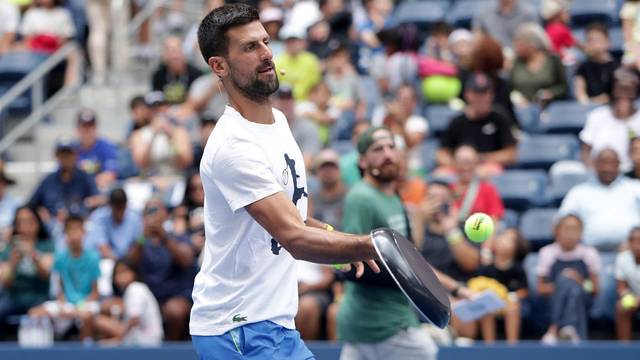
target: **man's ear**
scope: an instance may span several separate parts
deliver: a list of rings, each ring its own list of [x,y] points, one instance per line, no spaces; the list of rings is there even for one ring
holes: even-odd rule
[[[208,63],[209,66],[212,70],[214,75],[221,79],[227,76],[228,72],[228,66],[226,61],[224,57],[218,56],[214,56],[209,58]]]

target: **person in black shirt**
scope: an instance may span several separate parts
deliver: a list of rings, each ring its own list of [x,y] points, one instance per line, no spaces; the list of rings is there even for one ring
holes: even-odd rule
[[[613,71],[620,65],[613,60],[609,52],[609,44],[610,46],[607,27],[599,23],[595,23],[587,27],[585,49],[588,56],[587,60],[580,64],[577,70],[574,82],[575,96],[578,101],[585,104],[590,103],[605,104],[609,102],[609,98],[608,94],[612,84]]]
[[[178,104],[184,102],[188,94],[189,87],[193,81],[203,74],[195,67],[187,63],[182,51],[182,42],[179,37],[172,36],[165,39],[164,46],[163,63],[157,68],[153,74],[152,81],[152,89],[155,91],[162,91],[166,99],[169,103]]]
[[[487,167],[499,168],[513,164],[516,160],[516,141],[512,133],[510,121],[500,112],[494,110],[492,104],[494,93],[493,81],[484,73],[475,73],[469,77],[465,85],[465,97],[468,103],[463,114],[454,117],[440,139],[441,147],[437,153],[437,160],[439,165],[445,167],[451,167],[453,162],[453,150],[462,145],[472,145],[480,154],[481,162]]]
[[[516,229],[507,229],[496,237],[492,244],[493,248],[494,258],[491,264],[479,267],[478,275],[494,279],[506,287],[509,293],[506,306],[502,314],[505,320],[505,330],[507,341],[511,343],[517,342],[519,338],[521,317],[520,302],[528,296],[528,284],[526,274],[522,265],[522,261],[528,247],[525,241]],[[483,337],[486,342],[494,342],[496,338],[495,314],[491,314],[481,318],[480,323]]]
[[[625,173],[625,177],[626,176],[633,179],[640,179],[640,137],[636,136],[630,140],[629,149],[629,156],[633,164],[633,168],[629,172]]]

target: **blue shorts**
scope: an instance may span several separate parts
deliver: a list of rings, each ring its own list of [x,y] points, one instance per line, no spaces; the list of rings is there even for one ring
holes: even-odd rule
[[[316,359],[303,342],[298,331],[285,328],[270,321],[262,321],[235,328],[219,336],[192,336],[192,341],[200,360],[237,359],[248,359],[301,360]]]

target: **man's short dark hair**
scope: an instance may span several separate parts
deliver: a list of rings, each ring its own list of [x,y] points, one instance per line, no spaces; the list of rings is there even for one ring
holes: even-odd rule
[[[109,205],[119,207],[126,206],[127,202],[127,196],[125,191],[121,188],[117,188],[113,190],[112,190],[109,196]]]
[[[129,108],[132,110],[139,106],[144,105],[146,105],[144,98],[144,96],[138,95],[137,95],[130,100]]]
[[[240,3],[235,3],[219,7],[210,12],[201,22],[198,29],[198,41],[200,49],[206,63],[210,58],[216,56],[226,56],[228,49],[228,40],[226,36],[227,31],[233,27],[242,26],[259,20],[259,14],[256,8],[246,4]]]
[[[592,31],[596,31],[602,33],[605,37],[609,38],[609,34],[607,26],[600,22],[592,22],[586,27],[585,31],[585,35]]]
[[[83,225],[85,220],[83,216],[77,213],[76,213],[71,212],[66,218],[64,222],[64,229],[66,230],[73,224],[78,224],[82,226]]]

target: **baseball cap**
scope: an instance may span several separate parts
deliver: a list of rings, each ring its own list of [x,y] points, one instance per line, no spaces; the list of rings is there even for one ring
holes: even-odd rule
[[[282,22],[283,20],[283,14],[282,10],[276,7],[268,7],[260,12],[259,16],[262,23],[277,22]]]
[[[96,115],[94,111],[89,109],[83,109],[78,113],[77,118],[77,125],[95,125],[97,120],[97,119]]]
[[[339,154],[335,150],[331,149],[324,149],[316,155],[314,159],[313,166],[314,169],[317,169],[326,164],[333,164],[337,166],[339,165]]]
[[[379,126],[381,127],[371,127],[364,131],[360,136],[358,140],[357,147],[358,153],[361,155],[365,153],[371,145],[373,145],[376,141],[389,136],[380,136],[374,137],[374,133],[375,133],[379,130],[385,130],[390,133],[391,133],[389,129],[385,127]],[[393,137],[390,138],[393,139]]]
[[[162,105],[166,103],[166,99],[163,92],[159,91],[153,91],[147,94],[146,94],[144,98],[144,102],[149,106],[153,106]]]
[[[566,9],[569,7],[569,3],[565,0],[545,0],[542,4],[541,15],[544,20],[548,20],[555,16],[561,11]]]
[[[290,26],[285,26],[280,32],[280,38],[286,40],[294,39],[298,39],[305,40],[306,38],[306,31],[303,29],[298,27]]]
[[[75,145],[73,141],[70,138],[66,137],[62,137],[62,138],[57,139],[55,148],[56,152],[71,151],[75,151]]]
[[[466,89],[478,92],[485,92],[493,89],[493,83],[490,77],[483,73],[474,73],[466,80],[465,85]]]
[[[450,34],[448,38],[448,45],[452,45],[460,41],[472,41],[473,36],[471,32],[469,30],[463,29],[457,29]]]

